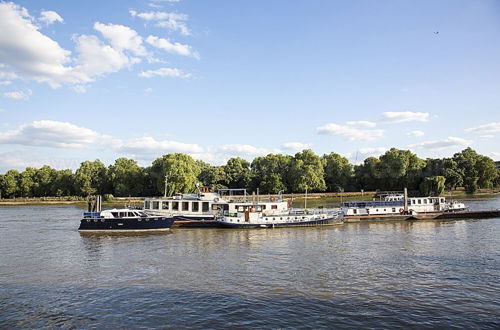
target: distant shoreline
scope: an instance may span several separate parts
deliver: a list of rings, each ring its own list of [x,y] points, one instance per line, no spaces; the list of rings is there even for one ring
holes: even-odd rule
[[[0,206],[33,205],[86,205],[86,197],[70,196],[72,197],[53,197],[25,198],[21,197],[13,199],[0,199]],[[377,191],[370,191],[368,192],[332,192],[310,193],[307,194],[308,199],[317,199],[326,198],[333,199],[337,198],[346,200],[355,198],[362,199],[371,199],[376,197]],[[447,197],[461,198],[466,197],[475,197],[489,195],[495,195],[500,194],[500,189],[482,189],[472,195],[468,194],[463,190],[446,191],[442,196]],[[116,197],[111,200],[103,203],[105,205],[135,205],[143,203],[144,197]],[[303,194],[293,193],[295,194],[284,194],[283,196],[290,199],[299,200],[304,199],[305,195]],[[275,196],[277,195],[262,194],[260,198],[266,198],[266,196]],[[251,198],[252,194],[247,196]]]

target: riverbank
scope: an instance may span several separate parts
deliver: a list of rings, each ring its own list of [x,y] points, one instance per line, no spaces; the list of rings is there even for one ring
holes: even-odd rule
[[[24,198],[22,197],[10,199],[0,199],[0,206],[27,205],[59,205],[86,204],[86,197],[74,196],[69,196],[65,197],[38,197]],[[374,191],[365,191],[361,192],[333,192],[307,193],[308,200],[319,200],[323,199],[331,201],[343,201],[356,199],[369,200],[377,197],[380,192]],[[454,198],[477,197],[495,195],[500,194],[500,188],[494,189],[481,189],[473,195],[467,194],[464,189],[459,189],[451,191],[446,191],[442,196],[449,198]],[[138,205],[142,205],[144,197],[114,197],[112,200],[106,201],[102,204],[111,207],[111,206]],[[304,200],[305,196],[304,194],[293,193],[295,194],[284,194],[283,196],[287,199],[295,200],[299,201]],[[273,196],[277,196],[265,194],[260,197]]]

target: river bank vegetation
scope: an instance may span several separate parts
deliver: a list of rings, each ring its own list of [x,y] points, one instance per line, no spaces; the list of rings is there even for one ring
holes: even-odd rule
[[[320,156],[308,149],[293,155],[271,154],[248,161],[237,157],[229,159],[225,165],[214,166],[185,154],[176,153],[164,155],[154,160],[150,166],[142,167],[133,159],[121,158],[115,160],[114,164],[106,166],[99,160],[83,162],[75,172],[69,169],[59,170],[46,166],[37,169],[29,167],[22,171],[10,170],[0,176],[0,198],[63,196],[85,196],[93,194],[100,194],[110,196],[154,196],[163,195],[166,174],[168,178],[167,194],[195,191],[197,184],[214,188],[248,188],[249,192],[259,190],[261,194],[290,193],[303,193],[306,189],[310,192],[340,192],[384,190],[388,191],[401,190],[405,187],[412,191],[427,195],[440,195],[445,190],[454,190],[463,187],[467,193],[475,193],[478,189],[500,187],[500,173],[492,159],[468,148],[450,158],[434,159],[421,159],[411,151],[392,148],[381,156],[367,158],[361,165],[353,165],[344,157],[334,152]]]

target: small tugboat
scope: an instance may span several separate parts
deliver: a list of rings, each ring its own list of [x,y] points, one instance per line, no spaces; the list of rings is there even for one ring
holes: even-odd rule
[[[278,197],[278,201],[274,201],[256,202],[228,203],[228,208],[224,210],[217,216],[216,220],[222,227],[239,228],[262,228],[319,226],[326,225],[337,225],[343,223],[343,212],[338,210],[312,209],[289,209],[290,203],[287,201],[283,201],[281,197]]]
[[[102,201],[100,196],[89,198],[88,205],[88,212],[84,212],[80,225],[78,230],[82,232],[128,232],[151,231],[160,231],[169,230],[175,220],[171,217],[151,216],[139,210],[124,208],[126,209],[119,209],[101,210]]]

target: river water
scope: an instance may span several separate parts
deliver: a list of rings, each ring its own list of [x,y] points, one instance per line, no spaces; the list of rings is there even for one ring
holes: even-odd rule
[[[163,234],[99,235],[80,234],[77,230],[82,211],[79,206],[17,206],[0,208],[0,328],[62,327],[67,328],[152,328],[382,328],[500,328],[500,218],[476,220],[375,223],[354,223],[331,227],[240,230],[228,229],[175,229]],[[474,209],[500,208],[500,196],[465,201]]]

